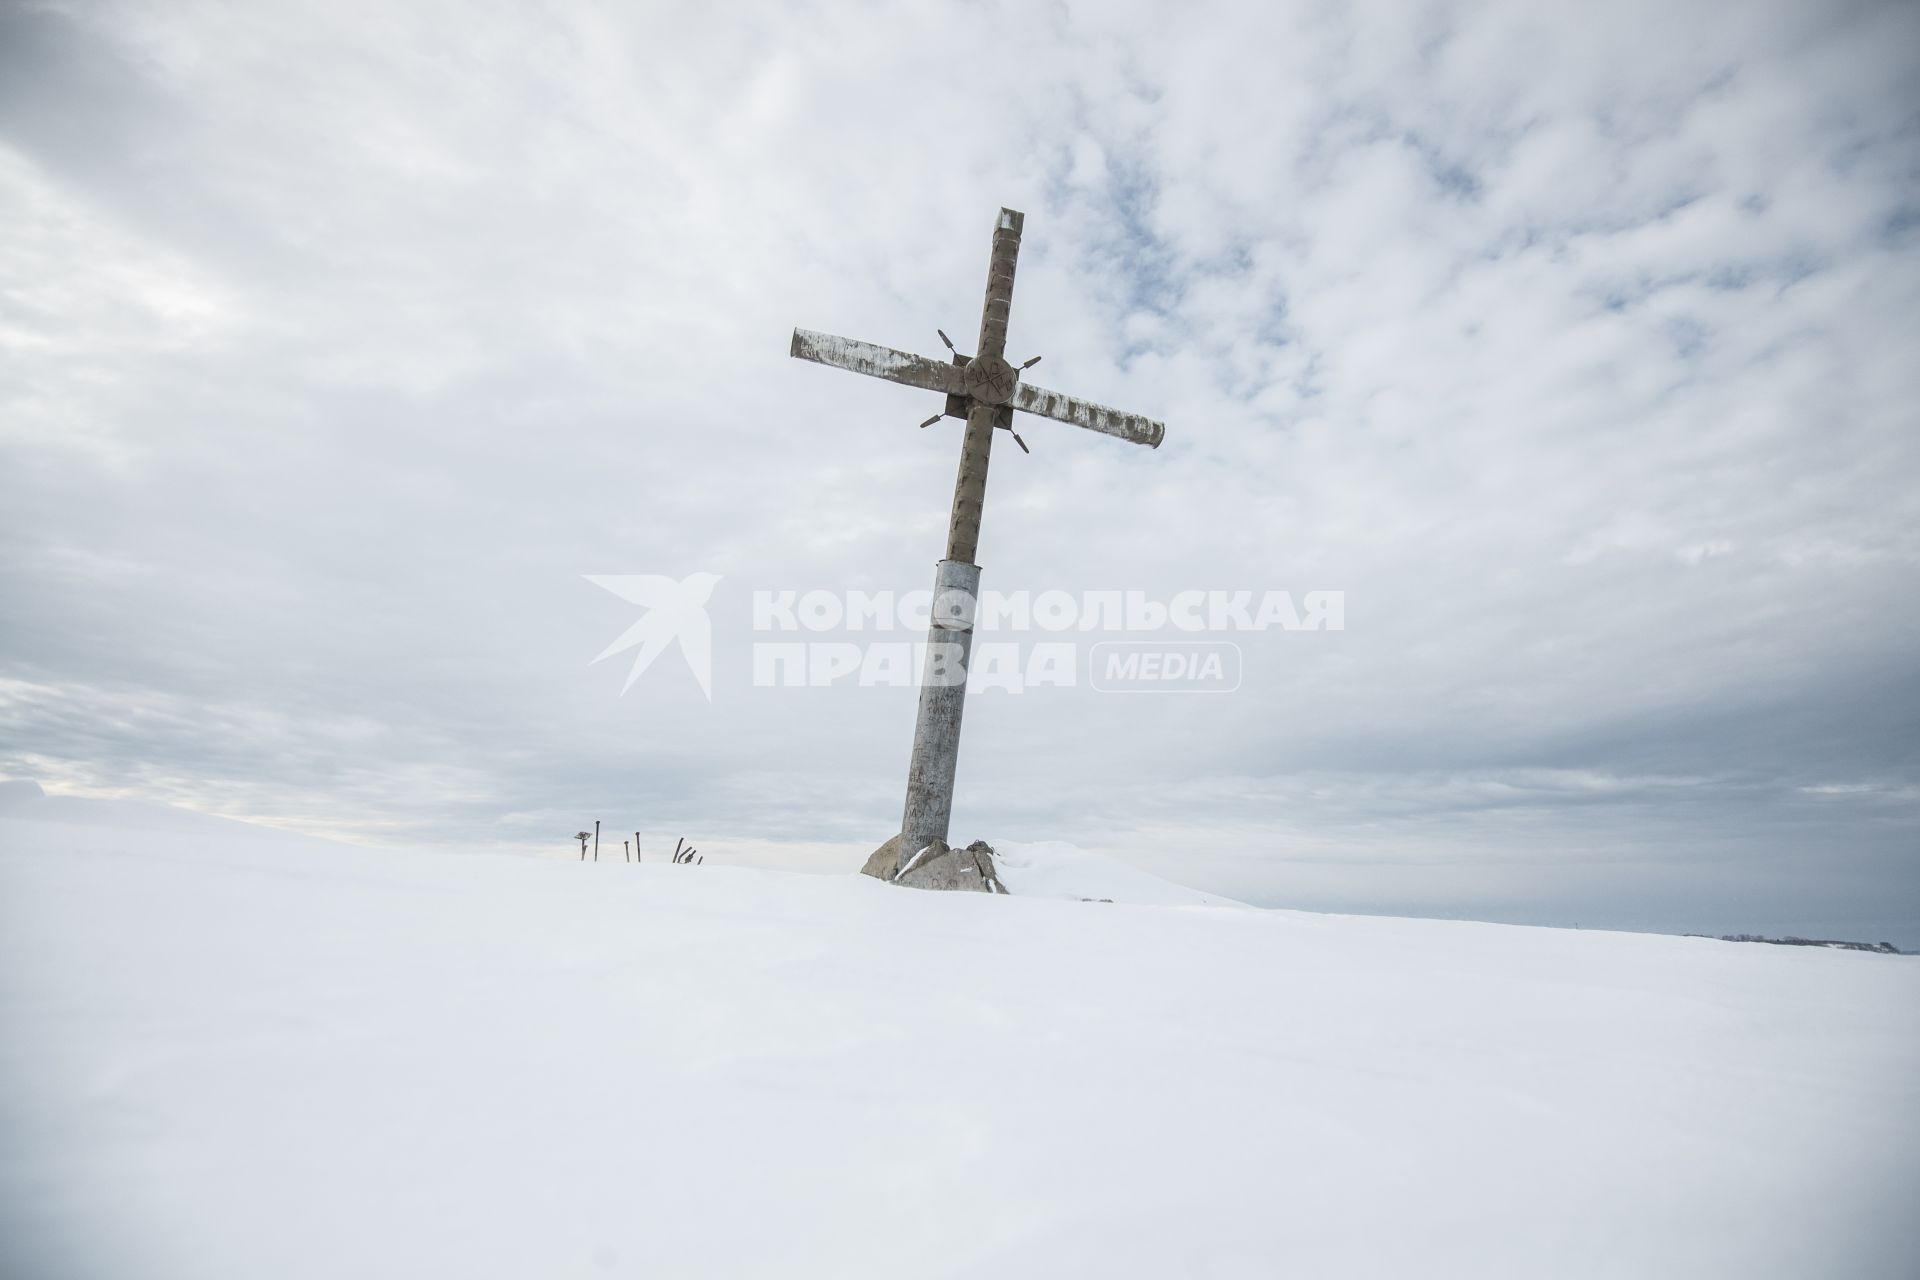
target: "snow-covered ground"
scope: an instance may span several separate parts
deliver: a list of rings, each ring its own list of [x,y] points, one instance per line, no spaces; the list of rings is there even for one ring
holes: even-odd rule
[[[0,1273],[10,1277],[1119,1276],[1920,1276],[1920,959],[1664,937],[1264,911],[1220,903],[1067,848],[1008,847],[1010,898],[910,892],[854,876],[376,852],[144,806],[15,795],[0,810]]]
[[[1242,905],[1229,899],[1176,884],[1113,859],[1063,842],[1012,843],[1002,841],[994,844],[1000,877],[1011,893],[1024,896],[1156,905]]]

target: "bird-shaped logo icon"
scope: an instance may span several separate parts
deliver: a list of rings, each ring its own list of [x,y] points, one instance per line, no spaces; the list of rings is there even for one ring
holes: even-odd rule
[[[711,626],[705,607],[720,576],[700,571],[678,581],[662,575],[584,575],[587,580],[631,603],[642,606],[647,612],[593,660],[593,664],[633,647],[639,646],[621,694],[625,694],[666,647],[676,640],[705,697],[711,702]]]

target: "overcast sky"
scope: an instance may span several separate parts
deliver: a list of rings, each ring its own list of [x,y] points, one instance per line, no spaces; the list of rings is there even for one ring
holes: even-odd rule
[[[1342,590],[1346,630],[1244,634],[1245,678],[1233,695],[1118,696],[1081,688],[978,693],[968,709],[954,836],[1074,840],[1196,885],[1268,904],[1668,930],[1795,932],[1920,942],[1920,9],[1905,3],[761,5],[202,4],[173,0],[0,8],[0,773],[71,792],[136,795],[373,842],[555,851],[592,820],[743,861],[850,869],[897,826],[915,693],[909,688],[754,688],[753,592],[924,589],[942,549],[960,426],[915,429],[939,397],[788,359],[794,324],[940,355],[936,327],[971,345],[996,210],[1027,214],[1008,354],[1046,356],[1034,380],[1166,421],[1159,451],[1036,420],[996,448],[979,559],[996,590]],[[590,661],[640,613],[583,575],[714,573],[712,701],[670,652],[624,694],[625,660]]]

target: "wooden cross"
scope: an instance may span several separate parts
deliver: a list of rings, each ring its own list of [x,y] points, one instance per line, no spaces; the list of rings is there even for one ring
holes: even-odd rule
[[[920,425],[928,427],[945,415],[966,420],[966,427],[952,505],[945,557],[937,566],[926,669],[921,688],[901,831],[901,860],[948,834],[979,570],[975,563],[993,430],[1007,429],[1024,452],[1026,445],[1011,429],[1015,409],[1157,448],[1165,435],[1163,423],[1043,389],[1021,380],[1021,373],[1039,361],[1037,356],[1016,368],[1006,361],[1004,350],[1024,214],[1003,207],[995,223],[977,351],[971,358],[954,350],[951,363],[864,342],[795,328],[790,355],[946,395],[944,410]]]

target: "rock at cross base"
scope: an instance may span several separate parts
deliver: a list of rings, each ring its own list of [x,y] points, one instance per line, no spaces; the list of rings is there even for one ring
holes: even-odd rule
[[[901,835],[897,834],[878,847],[869,857],[862,869],[862,874],[888,881],[892,880],[899,868],[899,849],[901,842]]]
[[[985,841],[974,841],[962,852],[973,857],[987,892],[1001,894],[1011,894],[998,875],[997,868],[993,860],[994,850]]]
[[[1005,894],[1009,892],[1000,879],[993,861],[993,849],[983,841],[977,841],[963,849],[956,849],[936,839],[902,864],[900,858],[901,837],[897,835],[878,848],[863,869],[863,873],[903,886],[926,889],[969,891]]]

